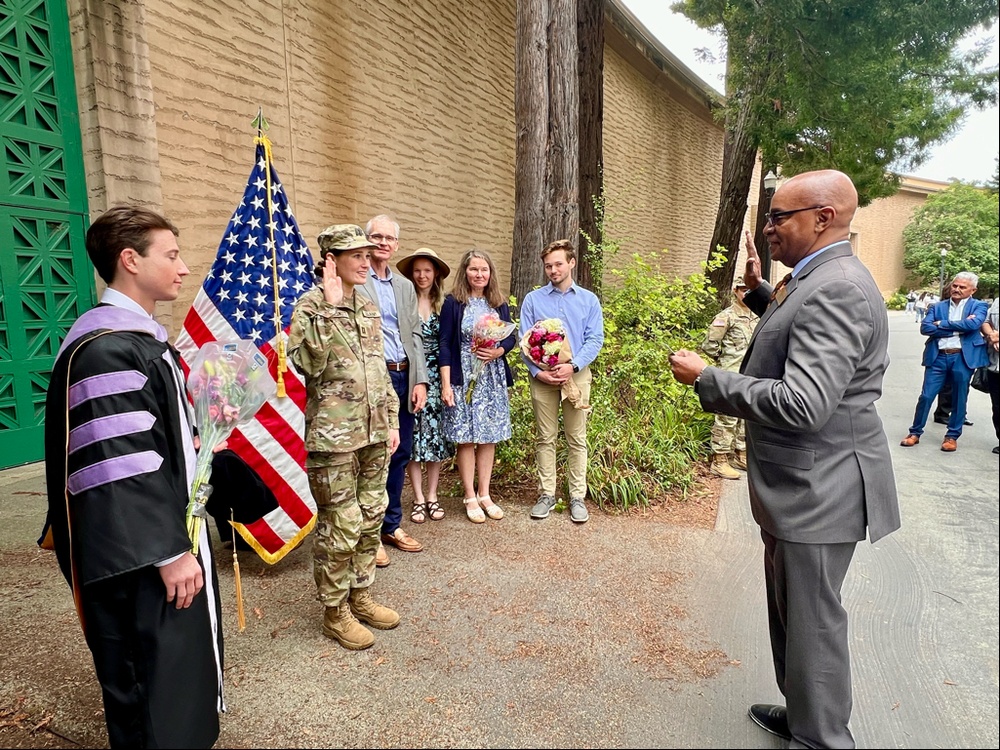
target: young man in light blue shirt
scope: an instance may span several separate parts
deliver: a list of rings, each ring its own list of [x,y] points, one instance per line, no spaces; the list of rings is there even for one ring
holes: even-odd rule
[[[569,240],[558,240],[549,244],[541,253],[545,273],[550,283],[527,294],[521,306],[520,329],[521,339],[539,321],[556,318],[562,321],[572,352],[572,360],[545,370],[524,357],[529,370],[533,410],[536,422],[536,459],[541,495],[531,511],[531,518],[546,519],[556,502],[556,443],[558,434],[559,412],[561,405],[568,452],[567,478],[570,500],[570,514],[573,522],[584,523],[590,518],[586,508],[587,440],[586,425],[592,377],[589,366],[597,356],[604,342],[603,315],[597,295],[573,283],[572,272],[576,265],[575,249]],[[563,386],[572,379],[580,391],[579,408],[563,397]]]

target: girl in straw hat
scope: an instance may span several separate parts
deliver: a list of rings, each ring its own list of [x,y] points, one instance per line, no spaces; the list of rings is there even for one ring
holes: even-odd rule
[[[407,470],[415,496],[410,521],[420,524],[428,519],[436,521],[444,518],[445,513],[438,501],[437,493],[442,462],[455,456],[455,445],[446,440],[443,431],[443,404],[441,396],[441,379],[439,367],[439,350],[440,312],[443,296],[442,285],[451,268],[430,248],[422,248],[397,263],[398,270],[413,283],[417,293],[418,311],[421,319],[425,358],[428,376],[427,401],[424,409],[415,414],[415,421],[411,457]],[[423,486],[424,473],[427,480],[426,495]]]

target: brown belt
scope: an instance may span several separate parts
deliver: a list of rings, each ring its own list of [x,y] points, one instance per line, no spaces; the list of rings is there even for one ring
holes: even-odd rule
[[[388,370],[397,372],[406,371],[408,368],[408,360],[403,360],[399,362],[393,362],[387,360],[386,365]]]
[[[961,352],[963,350],[960,348],[943,348],[939,349],[939,353],[946,354],[956,354]]]

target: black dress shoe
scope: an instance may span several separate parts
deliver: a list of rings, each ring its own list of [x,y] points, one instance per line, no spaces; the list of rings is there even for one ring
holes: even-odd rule
[[[940,424],[947,425],[949,421],[947,418],[940,418],[935,416],[933,420],[935,423]],[[966,419],[963,424],[966,426],[973,426],[974,423],[970,420]]]
[[[748,715],[755,723],[768,732],[786,740],[792,739],[788,726],[786,709],[784,706],[769,704],[754,704],[749,707]]]

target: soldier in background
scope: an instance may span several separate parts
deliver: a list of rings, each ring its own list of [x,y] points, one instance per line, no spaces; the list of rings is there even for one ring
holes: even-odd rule
[[[734,303],[719,313],[713,321],[701,346],[701,350],[722,369],[738,373],[755,327],[759,319],[742,301],[747,288],[741,275],[734,282]],[[712,464],[711,473],[726,479],[740,479],[740,474],[736,469],[747,471],[744,420],[732,416],[716,413],[711,435]]]
[[[398,613],[375,602],[369,590],[375,576],[379,536],[387,504],[385,489],[389,459],[399,442],[399,404],[384,359],[380,312],[368,297],[355,291],[366,283],[373,244],[356,225],[333,225],[317,237],[323,260],[316,266],[319,284],[303,295],[294,308],[289,336],[289,356],[306,379],[307,395],[305,448],[310,488],[317,504],[316,538],[314,542],[314,574],[320,602],[326,607],[322,632],[350,650],[370,648],[376,638],[358,620],[383,631],[399,625]]]

